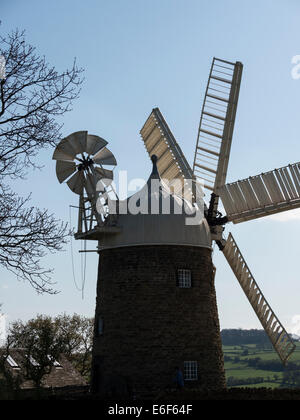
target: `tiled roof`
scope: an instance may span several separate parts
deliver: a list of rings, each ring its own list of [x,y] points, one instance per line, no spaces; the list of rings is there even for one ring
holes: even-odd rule
[[[60,366],[58,367],[53,366],[51,373],[44,376],[42,384],[43,388],[61,388],[67,386],[84,386],[88,384],[81,375],[74,367],[70,361],[62,354],[57,361]],[[7,366],[13,374],[16,376],[22,373],[24,363],[24,359],[26,356],[25,350],[21,349],[10,349],[9,354],[19,368],[13,367],[7,362],[6,363]],[[32,381],[26,380],[21,385],[21,389],[27,389],[34,388],[34,385]],[[2,350],[2,353],[6,350]]]

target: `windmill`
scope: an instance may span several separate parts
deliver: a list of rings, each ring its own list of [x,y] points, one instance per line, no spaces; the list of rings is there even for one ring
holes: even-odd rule
[[[237,223],[300,207],[300,167],[296,164],[227,185],[226,179],[243,66],[240,62],[233,63],[213,58],[200,119],[193,168],[188,162],[159,109],[154,108],[140,131],[141,136],[153,164],[153,169],[148,181],[141,190],[124,200],[119,200],[113,188],[113,172],[109,168],[117,164],[105,140],[82,131],[71,134],[59,143],[53,155],[59,182],[66,181],[70,189],[79,196],[78,231],[74,238],[98,241],[99,260],[92,367],[92,391],[108,396],[118,388],[123,396],[126,389],[136,389],[140,396],[153,395],[170,383],[170,375],[175,366],[183,367],[186,383],[209,389],[222,389],[226,386],[223,355],[214,282],[215,270],[212,260],[212,241],[216,242],[229,264],[283,363],[287,362],[295,347],[291,338],[271,308],[252,275],[232,235],[224,236],[225,225],[230,222]],[[204,182],[203,188],[211,193],[210,202],[204,205],[204,218],[197,224],[186,223],[186,215],[174,210],[178,208],[200,208],[202,196],[199,192],[199,178]],[[122,212],[131,203],[140,203],[144,198],[150,212]],[[164,199],[170,200],[170,213],[164,213],[160,205]],[[152,181],[167,181],[158,184],[159,189],[151,191]],[[219,209],[221,199],[227,215],[222,215]],[[113,200],[117,211],[112,213],[110,205]],[[173,188],[164,187],[169,183]]]
[[[214,58],[211,66],[202,109],[192,170],[158,108],[154,108],[141,131],[141,135],[149,155],[155,154],[158,159],[157,164],[161,177],[170,180],[178,177],[184,180],[201,178],[204,182],[204,188],[211,193],[210,201],[205,207],[205,215],[210,227],[212,237],[224,255],[281,360],[285,365],[295,348],[295,344],[272,309],[255,280],[231,232],[226,239],[223,233],[226,224],[231,222],[235,224],[300,207],[300,164],[298,163],[232,183],[226,185],[226,179],[240,88],[243,66],[240,62],[233,63],[225,60]],[[220,197],[227,215],[222,215],[218,209]]]
[[[106,168],[118,165],[116,159],[110,150],[105,146],[109,143],[101,137],[89,134],[87,131],[78,131],[61,140],[54,151],[53,158],[56,162],[56,172],[59,183],[66,181],[68,186],[75,194],[79,195],[79,209],[78,230],[77,235],[88,232],[91,234],[95,227],[99,228],[104,225],[105,220],[108,214],[107,193],[116,197],[115,191],[112,186],[113,176],[113,170]]]

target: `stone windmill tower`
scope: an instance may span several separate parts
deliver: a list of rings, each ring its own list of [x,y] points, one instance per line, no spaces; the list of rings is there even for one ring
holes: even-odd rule
[[[208,80],[200,122],[193,169],[189,165],[158,108],[154,108],[141,131],[141,135],[153,163],[153,169],[148,181],[142,190],[123,201],[119,201],[111,185],[113,172],[104,166],[114,166],[116,162],[104,139],[84,132],[77,132],[62,140],[55,150],[53,158],[57,160],[57,175],[60,182],[67,180],[68,186],[79,195],[79,211],[77,239],[98,240],[99,258],[92,377],[94,391],[110,396],[116,389],[125,394],[134,388],[139,395],[151,394],[171,384],[176,365],[183,370],[186,386],[216,389],[226,387],[214,282],[215,270],[212,260],[212,241],[214,240],[226,258],[280,358],[285,364],[295,348],[294,344],[260,290],[231,234],[226,239],[223,234],[225,224],[229,222],[238,223],[278,212],[300,207],[300,167],[296,164],[231,184],[225,184],[243,65],[214,58]],[[203,201],[199,194],[198,177],[204,180],[204,188],[212,193],[210,201],[201,212]],[[223,216],[218,210],[220,197],[228,215]]]
[[[191,216],[192,208],[183,198],[173,195],[162,181],[157,189],[155,181],[160,180],[156,164],[156,157],[152,156],[154,170],[144,188],[133,196],[127,199],[125,204],[146,203],[147,207],[144,214],[119,214],[118,221],[121,231],[116,234],[102,233],[99,238],[102,249],[100,253],[97,291],[96,324],[94,348],[94,385],[96,389],[110,389],[122,383],[139,393],[151,393],[171,385],[176,366],[181,367],[185,372],[187,380],[196,381],[209,388],[224,388],[224,371],[214,283],[214,270],[211,258],[211,238],[208,224],[205,220],[200,224],[186,226],[186,220]],[[170,211],[163,212],[168,206]]]

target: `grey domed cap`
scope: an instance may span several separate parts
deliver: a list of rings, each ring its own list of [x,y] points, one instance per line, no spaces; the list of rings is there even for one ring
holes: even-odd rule
[[[153,168],[152,172],[145,186],[139,191],[126,199],[117,203],[118,211],[118,225],[122,231],[112,235],[103,235],[99,243],[101,249],[129,246],[150,245],[177,245],[202,247],[211,249],[212,244],[209,226],[205,218],[201,219],[200,223],[194,224],[192,219],[195,218],[195,210],[191,203],[176,195],[172,194],[168,186],[161,179],[158,172],[156,164],[157,157],[152,155]]]

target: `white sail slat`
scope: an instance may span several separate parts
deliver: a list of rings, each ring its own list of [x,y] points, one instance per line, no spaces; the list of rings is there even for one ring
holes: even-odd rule
[[[300,163],[296,163],[254,177],[228,184],[218,189],[218,193],[221,198],[226,211],[228,220],[234,223],[240,223],[246,221],[289,210],[295,209],[300,207],[300,170],[299,172]],[[237,192],[243,192],[242,196]]]
[[[176,190],[176,194],[184,196],[185,199],[192,201],[192,191],[187,189],[188,182],[191,182],[194,178],[192,170],[166,122],[159,109],[155,108],[151,113],[140,132],[143,141],[149,156],[156,155],[157,157],[157,168],[162,179],[166,179],[171,184],[177,181],[177,185],[181,185],[182,187]]]

